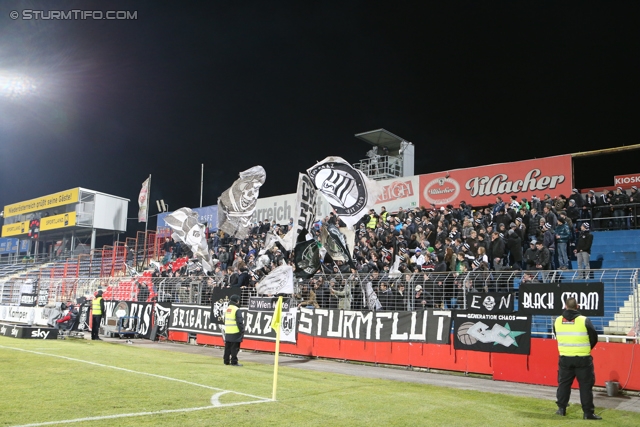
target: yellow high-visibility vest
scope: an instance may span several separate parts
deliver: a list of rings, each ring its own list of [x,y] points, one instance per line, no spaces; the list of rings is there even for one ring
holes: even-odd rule
[[[240,333],[236,320],[236,314],[238,307],[234,305],[229,305],[225,313],[225,334],[235,334]]]
[[[93,315],[102,315],[101,305],[102,297],[96,297],[92,302],[92,311]]]
[[[587,318],[584,316],[579,316],[571,321],[564,320],[563,316],[559,316],[555,321],[555,328],[558,345],[559,354],[562,356],[589,356],[591,349],[590,341],[585,323]]]
[[[366,227],[370,229],[375,229],[377,224],[377,219],[374,215],[370,215],[370,219]]]

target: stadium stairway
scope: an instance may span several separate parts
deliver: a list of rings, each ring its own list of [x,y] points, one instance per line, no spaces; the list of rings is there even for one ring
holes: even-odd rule
[[[598,332],[608,335],[627,335],[634,325],[634,307],[638,306],[640,296],[638,288],[638,278],[640,267],[640,230],[616,230],[614,231],[605,231],[593,232],[594,237],[591,254],[591,268],[599,270],[593,272],[590,281],[603,281],[605,288],[605,316],[597,318],[591,318]],[[553,317],[548,316],[533,316],[532,329],[534,333],[545,335],[551,333]],[[558,272],[554,281],[580,282],[573,277],[576,271],[571,270],[564,272]],[[572,269],[577,268],[576,262],[572,261]],[[631,270],[619,270],[622,269],[637,269],[635,272]]]

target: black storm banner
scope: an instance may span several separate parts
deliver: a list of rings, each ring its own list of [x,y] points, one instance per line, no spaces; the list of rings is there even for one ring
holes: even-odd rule
[[[566,300],[573,297],[577,301],[580,313],[585,316],[604,316],[604,284],[600,282],[590,282],[588,283],[522,283],[519,288],[518,309],[518,313],[528,313],[538,315],[561,315],[564,309]]]
[[[529,355],[530,351],[531,331],[531,316],[517,314],[484,314],[464,312],[454,312],[454,349],[459,350],[467,350],[485,352],[494,352]]]
[[[428,310],[411,312],[334,310],[320,309],[308,309],[302,308],[299,315],[298,332],[303,334],[327,338],[331,338],[385,342],[424,342],[438,344],[448,344],[451,326],[451,311]]]
[[[514,308],[515,294],[507,293],[467,293],[467,311],[474,313],[485,313],[489,314],[494,313],[514,313]]]

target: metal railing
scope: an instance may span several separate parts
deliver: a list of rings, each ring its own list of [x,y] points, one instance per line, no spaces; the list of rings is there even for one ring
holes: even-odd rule
[[[591,230],[598,231],[613,230],[636,229],[640,228],[640,203],[628,203],[630,204],[610,205],[598,206],[580,210],[580,218],[575,222],[579,225],[584,222],[589,222],[591,226]]]
[[[516,292],[524,274],[529,274],[532,281],[566,283],[590,281],[605,283],[605,316],[591,319],[598,332],[610,335],[626,335],[638,328],[640,317],[640,296],[638,288],[639,269],[602,269],[588,271],[589,277],[585,280],[583,271],[566,270],[525,272],[517,271],[492,271],[457,273],[450,272],[442,273],[428,272],[391,277],[377,273],[346,275],[332,275],[318,274],[310,279],[296,281],[293,297],[298,305],[306,307],[331,308],[349,308],[355,310],[368,310],[370,302],[366,297],[369,291],[375,292],[379,303],[377,310],[411,311],[432,308],[466,310],[469,297],[475,292]],[[48,304],[72,300],[82,297],[92,298],[97,289],[103,290],[105,299],[151,302],[156,301],[204,305],[210,305],[212,293],[216,287],[234,287],[233,278],[229,276],[144,277],[79,278],[75,279],[64,278],[16,279],[0,283],[0,305],[19,305],[20,294],[29,288]],[[549,336],[555,316],[533,316],[533,335]],[[241,297],[241,306],[247,306],[250,297],[258,295],[252,282],[250,286],[235,289]],[[348,285],[352,296],[345,305],[345,297],[335,295],[332,290],[342,291]]]

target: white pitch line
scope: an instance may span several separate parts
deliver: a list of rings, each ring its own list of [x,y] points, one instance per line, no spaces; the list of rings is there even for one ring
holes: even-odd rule
[[[73,419],[27,424],[13,427],[34,427],[70,423],[89,421],[93,421],[131,417],[190,412],[217,408],[252,404],[270,402],[274,400],[262,397],[230,390],[226,390],[206,385],[160,375],[137,371],[129,369],[58,355],[0,345],[0,348],[31,353],[44,356],[54,357],[76,362],[84,363],[105,368],[113,369],[135,374],[144,375],[161,379],[178,382],[211,390],[220,391],[211,397],[211,405],[202,407],[187,408],[123,414],[120,414]],[[219,397],[228,393],[232,393],[256,399],[258,401],[238,402],[223,404],[219,402]]]
[[[271,399],[244,393],[223,389],[179,379],[169,377],[161,375],[144,372],[136,371],[130,369],[83,360],[64,356],[51,354],[18,348],[11,347],[0,345],[1,348],[25,352],[51,357],[59,358],[72,361],[84,363],[96,366],[118,370],[126,372],[158,378],[166,380],[173,381],[217,391],[231,392],[236,394],[254,398],[260,400],[271,401]]]
[[[89,417],[75,419],[54,421],[38,423],[19,425],[12,427],[37,427],[41,426],[61,424],[91,421],[96,421],[132,417],[133,417],[168,414],[171,413],[178,413],[191,412],[217,408],[252,404],[269,402],[271,399],[266,400],[243,402],[239,402],[201,407],[167,410],[163,410],[148,412],[121,414],[103,416]]]

